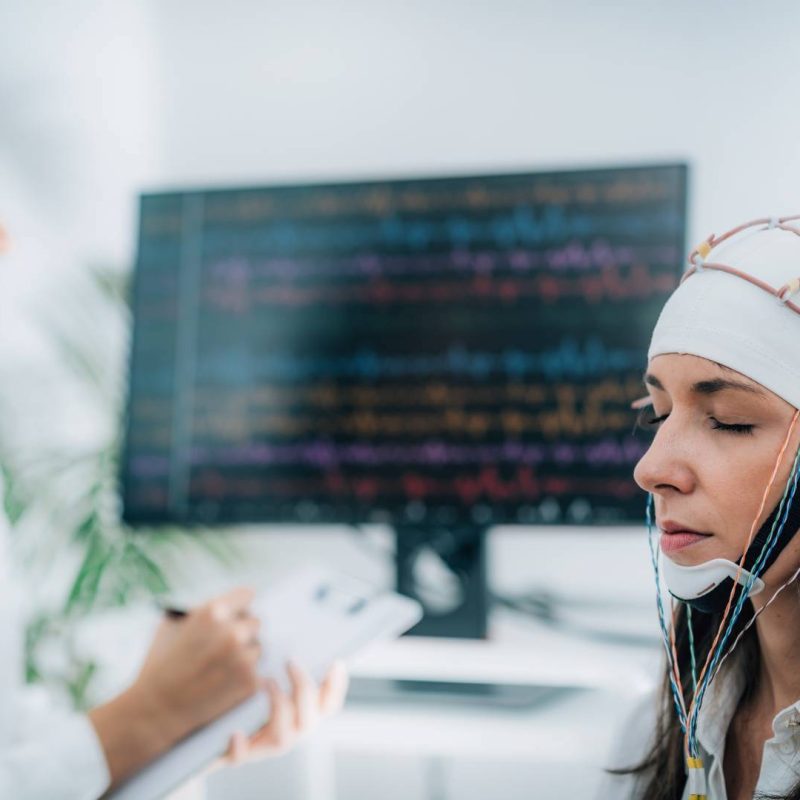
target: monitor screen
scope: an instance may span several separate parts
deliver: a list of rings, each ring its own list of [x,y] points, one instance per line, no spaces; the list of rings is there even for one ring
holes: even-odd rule
[[[686,166],[663,166],[155,193],[143,195],[132,300],[134,323],[122,482],[124,517],[129,523],[218,523],[243,521],[412,525],[615,524],[642,520],[645,499],[630,475],[648,442],[637,430],[630,402],[642,394],[648,340],[661,306],[678,281],[685,247]]]

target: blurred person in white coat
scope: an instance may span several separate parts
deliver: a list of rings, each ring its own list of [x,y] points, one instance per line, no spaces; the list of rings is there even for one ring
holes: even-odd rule
[[[0,797],[18,800],[93,800],[120,783],[194,731],[260,690],[269,694],[272,715],[264,727],[251,738],[236,733],[224,761],[234,763],[281,753],[315,728],[319,720],[341,707],[348,679],[342,665],[336,665],[318,688],[298,666],[289,665],[292,693],[285,694],[274,681],[261,679],[256,669],[261,653],[258,619],[251,614],[252,590],[240,587],[191,610],[183,620],[165,619],[158,628],[136,679],[124,692],[85,714],[67,712],[50,701],[43,690],[23,685],[18,584],[8,552],[8,524],[3,511],[4,489],[0,473],[0,703]],[[0,260],[10,242],[0,225]]]
[[[299,667],[289,667],[293,690],[288,696],[272,681],[262,681],[255,670],[261,651],[258,636],[258,620],[248,612],[253,592],[241,587],[192,610],[185,619],[162,621],[135,682],[118,696],[85,714],[66,712],[52,703],[41,689],[23,686],[21,644],[16,616],[19,602],[11,588],[15,585],[7,552],[7,524],[2,512],[2,484],[0,480],[0,715],[0,797],[18,800],[94,800],[177,743],[182,738],[257,691],[267,691],[271,701],[271,716],[264,728],[249,739],[240,734],[233,737],[226,761],[235,763],[284,752],[323,718],[340,707],[346,690],[346,672],[337,664],[319,688]]]
[[[128,214],[135,188],[153,175],[159,143],[157,32],[146,4],[125,0],[112,5],[91,3],[77,14],[74,6],[36,1],[0,6],[0,100],[6,112],[0,130],[0,208],[14,241],[15,264],[0,253],[3,289],[0,293],[0,360],[8,375],[29,365],[31,351],[36,352],[36,332],[23,326],[22,302],[52,283],[53,275],[81,262],[120,263],[127,252]],[[260,650],[257,620],[249,613],[251,591],[239,588],[192,611],[185,620],[162,622],[135,682],[122,694],[85,715],[65,712],[56,707],[42,690],[23,685],[18,575],[13,574],[0,484],[0,798],[18,800],[88,800],[96,798],[189,733],[255,691],[268,691],[274,704],[270,722],[251,740],[234,736],[227,761],[279,753],[315,727],[317,719],[341,705],[347,677],[338,667],[318,689],[299,669],[292,676],[294,689],[289,696],[258,679],[255,667]],[[0,250],[9,246],[5,233],[0,230]]]

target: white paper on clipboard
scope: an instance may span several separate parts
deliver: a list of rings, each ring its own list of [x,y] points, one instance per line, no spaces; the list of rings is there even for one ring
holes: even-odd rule
[[[318,566],[309,566],[292,573],[257,597],[254,606],[254,613],[262,618],[262,642],[265,654],[261,672],[266,676],[275,678],[285,690],[290,685],[285,670],[286,660],[292,659],[305,668],[315,680],[321,681],[334,659],[346,659],[373,642],[398,637],[421,619],[421,607],[414,600],[392,592],[377,590],[367,584]],[[188,737],[107,796],[115,800],[157,800],[180,785],[226,751],[231,735],[238,730],[252,735],[268,720],[269,704],[266,695],[260,693]]]

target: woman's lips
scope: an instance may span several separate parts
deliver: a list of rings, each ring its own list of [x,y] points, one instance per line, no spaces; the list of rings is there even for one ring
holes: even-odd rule
[[[663,531],[660,538],[660,546],[663,553],[668,554],[682,549],[703,540],[707,539],[710,534],[701,534],[693,532],[683,531],[673,531],[669,532]]]

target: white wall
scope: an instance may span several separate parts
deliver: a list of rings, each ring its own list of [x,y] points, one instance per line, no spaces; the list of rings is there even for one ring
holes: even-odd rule
[[[59,236],[58,252],[48,266],[53,270],[71,259],[118,261],[128,260],[133,223],[132,193],[142,182],[159,179],[160,67],[155,56],[148,5],[137,0],[116,0],[113,4],[83,0],[27,0],[23,3],[0,0],[0,177],[0,218],[4,219],[18,247],[25,245],[25,238],[16,234],[16,221],[24,213],[44,229]]]
[[[279,179],[395,175],[559,166],[687,158],[695,168],[691,230],[696,237],[756,214],[794,211],[800,174],[800,112],[791,89],[800,64],[796,40],[800,8],[794,0],[671,0],[620,0],[613,2],[523,0],[278,2],[274,0],[63,0],[0,1],[0,215],[22,248],[23,215],[58,237],[44,273],[72,259],[126,262],[131,256],[134,219],[133,193],[146,185],[251,183]]]
[[[691,233],[698,237],[758,214],[791,212],[800,207],[800,111],[790,89],[800,67],[797,39],[800,6],[792,0],[759,3],[748,0],[627,0],[599,3],[588,0],[447,0],[304,2],[174,0],[154,4],[165,91],[163,183],[229,183],[309,177],[453,172],[502,168],[525,168],[686,158],[695,169]]]
[[[160,87],[148,6],[135,0],[117,0],[113,3],[43,0],[0,0],[0,222],[8,231],[12,245],[8,254],[0,254],[0,412],[14,419],[0,419],[0,426],[8,435],[97,439],[97,415],[72,388],[48,329],[70,321],[62,316],[88,316],[91,309],[66,308],[80,292],[74,285],[89,265],[117,266],[129,264],[135,220],[135,190],[160,175]],[[123,338],[116,329],[94,338],[121,353]]]

